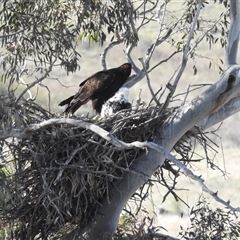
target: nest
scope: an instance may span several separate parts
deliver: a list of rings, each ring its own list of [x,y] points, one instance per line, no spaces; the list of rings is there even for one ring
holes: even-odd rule
[[[27,239],[38,238],[44,239],[61,230],[67,232],[72,227],[77,226],[83,229],[94,216],[103,196],[108,193],[109,187],[122,176],[125,171],[131,169],[131,164],[143,151],[139,149],[120,150],[97,134],[89,130],[65,125],[51,125],[44,129],[35,131],[26,138],[22,139],[13,138],[2,141],[2,157],[5,161],[1,173],[6,181],[1,181],[1,188],[3,195],[1,202],[2,228],[11,222],[16,234]],[[136,110],[125,110],[103,120],[83,119],[97,125],[111,133],[119,139],[125,142],[152,140],[171,111],[160,112],[156,107],[149,107]],[[3,96],[1,102],[0,109],[2,121],[1,129],[23,128],[29,124],[37,123],[55,116],[32,101],[23,101],[17,105],[13,96]]]

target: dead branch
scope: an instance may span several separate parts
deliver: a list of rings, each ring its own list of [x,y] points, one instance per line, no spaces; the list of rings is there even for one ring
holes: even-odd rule
[[[35,131],[41,130],[49,126],[53,125],[59,125],[66,124],[72,126],[79,127],[90,130],[100,136],[104,139],[108,141],[119,149],[123,150],[130,149],[134,148],[134,147],[138,148],[143,149],[151,148],[164,155],[165,158],[168,159],[181,169],[185,175],[191,178],[195,181],[201,186],[202,190],[206,192],[211,195],[214,199],[222,204],[226,207],[233,211],[240,212],[240,207],[235,208],[230,205],[228,200],[227,202],[220,198],[217,194],[212,191],[204,184],[204,180],[194,174],[191,170],[187,169],[185,165],[180,162],[161,146],[152,142],[142,142],[136,141],[129,143],[120,140],[111,134],[107,131],[96,125],[91,123],[79,120],[64,118],[59,119],[50,119],[42,122],[38,124],[32,124],[28,126],[22,131],[15,129],[8,133],[2,134],[0,136],[1,140],[11,137],[20,138],[24,138],[29,137],[30,134]]]
[[[195,30],[200,13],[203,1],[202,0],[198,2],[198,4],[195,16],[193,22],[192,22],[188,37],[183,53],[182,60],[177,76],[176,76],[173,84],[169,84],[168,89],[169,87],[170,92],[167,97],[162,107],[162,109],[165,109],[167,107],[168,107],[170,100],[174,94],[176,90],[178,83],[184,71],[187,64],[188,59],[188,55],[190,48],[190,44],[194,34],[194,30]]]
[[[24,90],[19,96],[16,101],[16,105],[19,101],[27,91],[33,87],[37,84],[44,80],[49,74],[52,70],[52,68],[54,64],[57,61],[55,60],[49,67],[46,71],[45,69],[45,74],[41,77],[37,79],[26,87]]]

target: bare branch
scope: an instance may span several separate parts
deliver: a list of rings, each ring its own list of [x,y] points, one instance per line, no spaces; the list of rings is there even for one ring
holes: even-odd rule
[[[27,91],[43,80],[47,77],[52,70],[53,64],[54,66],[55,60],[50,66],[48,69],[49,70],[45,70],[45,74],[40,78],[37,79],[26,87],[24,91],[20,94],[15,103],[18,103],[19,101]]]
[[[195,16],[190,29],[187,42],[183,53],[182,61],[181,66],[176,77],[174,82],[172,86],[170,86],[170,93],[169,93],[165,102],[162,107],[162,109],[165,109],[168,105],[170,101],[170,100],[175,92],[179,81],[184,71],[187,64],[188,58],[188,53],[190,49],[190,44],[194,34],[194,30],[195,30],[200,13],[203,1],[204,0],[200,0],[202,1],[199,1]]]
[[[5,132],[1,131],[0,134],[0,140],[3,140],[10,137],[20,138],[24,138],[29,136],[32,132],[46,128],[47,126],[54,125],[67,124],[69,125],[83,128],[88,129],[96,133],[103,138],[108,141],[112,141],[116,140],[113,136],[109,135],[109,133],[103,129],[94,124],[87,122],[84,121],[67,118],[61,118],[59,119],[51,119],[40,122],[42,123],[32,124],[28,125],[27,127],[22,130],[18,129],[13,129],[9,131]],[[116,141],[117,146],[122,146],[121,142]]]
[[[133,48],[133,44],[132,44],[130,45],[129,45],[125,53],[126,57],[127,58],[129,62],[131,62],[133,70],[134,70],[137,75],[133,76],[131,76],[130,80],[125,83],[124,86],[125,87],[129,88],[131,87],[141,80],[145,77],[145,75],[144,71],[141,70],[137,67],[132,58],[131,55],[130,55]]]
[[[160,37],[160,36],[162,32],[162,28],[164,21],[166,10],[166,3],[160,6],[160,9],[163,9],[162,16],[161,14],[161,19],[159,19],[159,25],[160,23],[158,34],[154,44],[151,45],[148,49],[146,55],[145,64],[148,70],[149,66],[149,63],[154,51],[155,51],[156,46],[160,45],[163,42],[169,37],[172,31],[172,28],[171,28],[166,32],[164,36]]]
[[[201,187],[201,189],[213,197],[215,201],[219,202],[220,203],[226,207],[234,212],[240,212],[240,207],[238,207],[236,208],[231,206],[229,201],[225,201],[218,196],[217,193],[215,193],[211,190],[204,184],[204,180],[199,176],[197,176],[189,169],[182,163],[175,158],[170,152],[166,151],[163,147],[154,143],[147,142],[146,144],[145,142],[145,146],[153,149],[157,151],[162,154],[168,159],[181,169],[185,175],[189,177],[198,183]]]
[[[167,31],[166,32],[163,36],[160,36],[161,31],[164,17],[165,16],[163,13],[161,21],[162,19],[162,21],[160,25],[160,29],[158,35],[154,44],[153,44],[147,49],[145,63],[146,69],[150,68],[149,67],[149,63],[152,56],[156,47],[157,46],[164,42],[171,34],[172,30],[176,25],[177,23],[173,24],[175,25]],[[131,52],[134,47],[132,43],[131,45],[129,45],[126,51],[126,57],[128,60],[128,61],[132,63],[133,69],[136,73],[137,75],[132,79],[126,83],[125,84],[124,86],[128,88],[132,87],[134,85],[145,77],[145,75],[144,71],[139,69],[134,62],[131,57]],[[136,29],[134,26],[133,30],[137,33],[143,25],[143,23]],[[165,6],[165,4],[164,4],[159,7],[164,6]],[[129,22],[133,22],[132,20]]]
[[[123,42],[124,40],[123,36],[122,38],[119,39],[110,43],[104,50],[100,55],[101,59],[101,64],[103,68],[103,70],[106,70],[107,69],[106,60],[106,56],[109,50],[115,46]]]
[[[198,127],[199,127],[203,130],[207,129],[216,124],[217,124],[231,116],[240,111],[240,97],[237,97],[232,99],[216,111],[212,113],[202,120],[198,125]]]
[[[148,73],[149,73],[163,63],[168,61],[169,60],[175,55],[176,55],[176,54],[181,52],[182,51],[178,50],[174,52],[170,55],[170,56],[163,60],[158,63],[149,70],[148,69]]]
[[[240,2],[235,0],[230,0],[230,17],[231,21],[230,26],[228,38],[228,44],[226,50],[225,69],[227,69],[229,65],[232,65],[237,63],[237,58],[239,39],[240,27]]]
[[[133,60],[131,56],[131,53],[133,49],[134,45],[132,44],[130,44],[127,48],[125,54],[125,55],[127,59],[132,65],[133,70],[137,73],[137,76],[141,70],[137,67]]]
[[[20,30],[16,32],[7,34],[5,35],[0,35],[0,39],[3,38],[7,38],[12,36],[17,35],[20,33],[24,32],[27,28]]]
[[[18,73],[18,79],[26,88],[29,95],[29,99],[32,100],[34,100],[31,92],[29,88],[28,90],[28,84],[26,84],[24,80],[23,80],[21,76],[22,74],[23,73]]]
[[[139,59],[142,65],[145,72],[145,73],[147,80],[148,87],[152,96],[152,97],[155,102],[157,106],[160,106],[160,104],[156,97],[155,93],[154,93],[150,83],[150,81],[147,71],[146,67],[143,61],[143,58],[141,58]]]
[[[165,142],[173,143],[179,139],[184,134],[195,125],[201,121],[208,115],[220,108],[229,101],[235,97],[239,96],[240,86],[239,70],[239,66],[236,65],[229,68],[221,77],[219,81],[212,85],[206,90],[198,97],[194,99],[189,103],[184,105],[180,108],[178,110],[175,115],[171,116],[165,123],[166,125],[162,134]],[[237,76],[232,82],[232,76]],[[173,142],[173,136],[175,139]]]
[[[152,7],[151,7],[148,9],[147,10],[144,6],[144,11],[139,13],[139,15],[147,15],[145,14],[150,13],[156,8],[159,1],[160,0],[156,0],[155,3],[151,3],[153,4]]]
[[[131,88],[133,86],[140,81],[145,77],[145,73],[141,70],[139,70],[137,74],[138,75],[131,76],[130,80],[125,83],[123,87]]]

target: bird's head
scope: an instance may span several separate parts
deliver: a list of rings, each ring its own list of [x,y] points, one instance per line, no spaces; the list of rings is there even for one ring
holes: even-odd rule
[[[123,73],[124,71],[124,75],[127,77],[129,77],[131,73],[132,66],[131,63],[126,63],[122,64],[119,68]]]

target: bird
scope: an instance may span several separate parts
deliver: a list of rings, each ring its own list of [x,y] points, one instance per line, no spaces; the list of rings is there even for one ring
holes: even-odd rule
[[[101,112],[101,118],[104,118],[112,115],[115,113],[120,111],[124,109],[130,109],[131,107],[131,103],[129,103],[128,98],[129,93],[129,89],[125,87],[121,87],[116,94],[105,102],[102,107]]]
[[[74,95],[73,95],[59,103],[59,106],[67,105],[67,107],[62,114],[72,114],[89,101],[91,100],[93,109],[99,114],[101,111],[103,104],[109,99],[114,96],[114,95],[124,84],[128,79],[129,75],[130,77],[132,67],[130,63],[125,63],[120,66],[116,68],[100,71],[92,75],[82,82],[80,83],[78,92]]]

